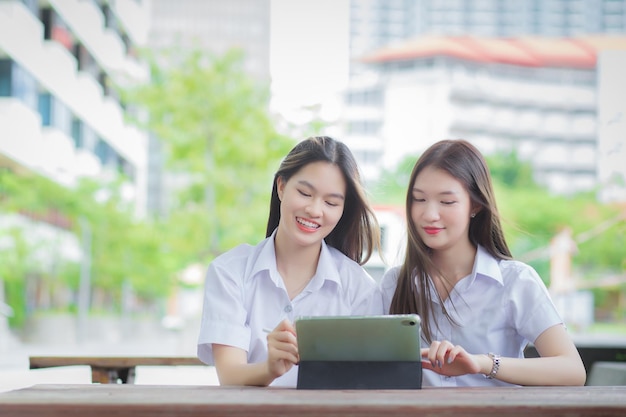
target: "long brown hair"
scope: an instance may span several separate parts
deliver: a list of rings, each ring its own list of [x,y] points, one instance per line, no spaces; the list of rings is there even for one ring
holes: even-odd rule
[[[337,166],[343,174],[347,186],[343,215],[333,230],[325,239],[327,244],[339,250],[347,256],[362,265],[369,260],[374,250],[380,250],[380,229],[374,213],[366,196],[361,180],[357,164],[353,155],[347,146],[341,142],[326,136],[318,136],[308,138],[298,143],[288,154],[284,159],[274,177],[273,187],[271,195],[270,209],[266,232],[266,237],[270,236],[279,224],[280,218],[280,201],[278,195],[278,177],[286,182],[301,169],[308,164],[320,161],[331,163]]]
[[[474,246],[481,245],[496,259],[511,259],[512,255],[505,240],[497,207],[490,174],[486,161],[478,149],[466,140],[458,139],[456,140],[442,140],[429,147],[418,159],[411,173],[406,200],[406,215],[408,227],[406,251],[404,261],[400,268],[396,289],[390,307],[390,314],[417,313],[422,319],[422,326],[424,337],[428,342],[432,342],[432,331],[429,320],[433,313],[434,308],[429,289],[431,285],[429,274],[441,274],[434,264],[431,257],[431,249],[424,244],[411,217],[412,197],[412,188],[419,173],[428,166],[443,170],[462,183],[469,195],[476,214],[471,220],[469,228],[469,240]],[[450,322],[454,321],[445,309],[444,314]]]

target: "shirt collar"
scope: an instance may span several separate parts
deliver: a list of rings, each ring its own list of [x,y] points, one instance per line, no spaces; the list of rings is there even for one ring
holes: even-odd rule
[[[486,251],[482,246],[478,245],[471,275],[470,275],[458,282],[455,286],[451,296],[454,296],[455,292],[463,293],[469,289],[478,277],[482,277],[496,281],[501,285],[503,285],[503,281],[501,271],[499,267],[499,261]],[[429,288],[429,290],[433,301],[439,304],[439,298],[432,282]]]
[[[277,284],[280,277],[277,270],[275,246],[274,240],[277,230],[275,229],[272,234],[259,244],[259,247],[256,256],[250,260],[252,262],[248,278],[253,279],[259,273],[263,271],[268,271],[270,278]]]
[[[323,239],[322,244],[320,256],[315,276],[313,279],[321,281],[326,280],[335,282],[339,286],[341,286],[341,282],[339,270],[337,268],[337,264],[334,259],[333,253],[333,249],[327,245]]]
[[[261,244],[257,255],[253,262],[249,277],[255,277],[259,272],[268,271],[271,279],[277,286],[281,279],[280,275],[277,270],[275,244],[274,239],[278,229],[275,229],[271,236],[265,239]],[[329,247],[322,239],[320,256],[317,267],[316,274],[312,279],[320,288],[325,280],[334,282],[339,286],[341,286],[340,274],[333,257],[333,248]]]
[[[503,281],[501,271],[499,265],[499,260],[492,256],[485,248],[480,245],[478,245],[472,273],[471,282],[472,282],[479,276],[492,279],[503,285]]]

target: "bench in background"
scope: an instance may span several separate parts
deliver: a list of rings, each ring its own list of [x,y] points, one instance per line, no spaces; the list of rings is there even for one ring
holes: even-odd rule
[[[88,356],[84,357],[72,356],[31,356],[29,359],[30,365],[30,369],[34,369],[65,366],[87,365],[91,367],[92,382],[107,384],[114,383],[133,384],[135,377],[135,368],[138,366],[203,366],[204,364],[196,357],[138,357],[133,356],[127,357],[118,356],[102,357],[96,357]]]

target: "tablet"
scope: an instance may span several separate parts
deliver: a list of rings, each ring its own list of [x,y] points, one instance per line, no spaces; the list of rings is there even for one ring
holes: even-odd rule
[[[332,316],[298,317],[295,322],[300,361],[375,361],[380,362],[401,361],[406,362],[421,361],[420,348],[420,317],[415,314],[401,315],[357,316]]]

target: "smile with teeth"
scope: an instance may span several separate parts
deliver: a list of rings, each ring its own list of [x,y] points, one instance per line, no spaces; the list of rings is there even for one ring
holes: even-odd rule
[[[295,219],[298,223],[308,228],[311,228],[316,229],[320,227],[320,225],[316,223],[309,221],[299,217]]]

